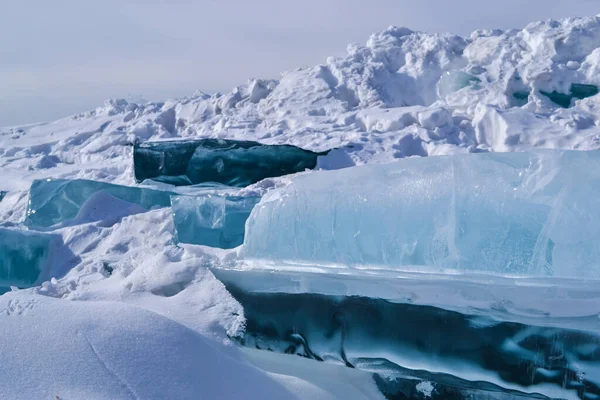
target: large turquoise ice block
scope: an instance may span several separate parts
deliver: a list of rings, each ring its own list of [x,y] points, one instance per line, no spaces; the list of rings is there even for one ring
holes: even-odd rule
[[[26,225],[37,227],[48,227],[69,222],[79,216],[81,217],[81,222],[89,222],[102,219],[115,213],[126,215],[151,209],[170,206],[170,196],[174,193],[137,187],[124,186],[89,180],[81,180],[47,179],[45,180],[36,180],[32,183],[26,219]]]
[[[43,271],[49,266],[52,255],[54,244],[58,243],[58,239],[52,235],[12,229],[0,228],[0,290],[10,286],[25,287],[29,287],[35,284]]]
[[[134,161],[135,177],[138,182],[149,179],[177,185],[188,185],[209,182],[216,182],[231,186],[241,187],[249,185],[268,177],[275,177],[316,168],[318,157],[327,153],[317,153],[289,145],[265,145],[257,142],[216,139],[201,139],[199,140],[187,140],[152,142],[141,143],[134,146]]]
[[[246,221],[255,205],[260,201],[260,197],[242,197],[208,194],[199,196],[172,196],[171,200],[172,204],[174,222],[178,242],[196,244],[226,249],[235,248],[243,243]]]
[[[600,151],[585,152],[575,151],[541,150],[525,153],[491,153],[404,159],[394,163],[356,167],[335,171],[321,171],[296,177],[289,186],[268,193],[253,211],[248,221],[242,254],[247,258],[283,264],[345,265],[350,267],[445,271],[454,270],[492,273],[505,275],[548,276],[600,279]]]

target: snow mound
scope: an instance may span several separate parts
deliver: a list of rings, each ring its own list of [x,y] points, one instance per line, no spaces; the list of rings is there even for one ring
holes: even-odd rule
[[[70,302],[41,296],[10,293],[0,297],[0,330],[3,337],[13,339],[0,341],[4,378],[0,383],[0,390],[15,399],[51,398],[120,399],[142,398],[147,399],[197,399],[199,394],[207,398],[250,398],[291,399],[295,397],[261,371],[248,363],[232,348],[226,348],[169,319],[142,309],[112,302]]]

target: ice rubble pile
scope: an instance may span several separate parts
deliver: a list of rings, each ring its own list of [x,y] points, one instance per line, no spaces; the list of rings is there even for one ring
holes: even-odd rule
[[[24,287],[39,283],[39,276],[47,277],[51,269],[48,260],[53,249],[53,236],[32,232],[36,230],[49,231],[96,222],[103,226],[115,224],[123,217],[159,208],[172,207],[174,234],[176,242],[230,249],[242,245],[246,223],[252,209],[261,200],[259,196],[235,196],[228,193],[257,180],[314,167],[320,154],[309,152],[293,146],[271,146],[250,142],[212,140],[190,141],[149,143],[134,149],[134,168],[138,176],[143,175],[145,181],[156,186],[163,176],[170,183],[181,183],[179,167],[194,177],[192,181],[201,184],[189,186],[182,195],[171,191],[111,184],[104,182],[80,179],[52,179],[34,180],[30,188],[24,225],[33,231],[0,228],[0,236],[6,239],[0,248],[2,258],[0,278],[8,285]],[[155,182],[145,178],[156,178]]]
[[[289,71],[276,80],[254,79],[226,94],[208,95],[200,92],[186,98],[159,103],[137,104],[123,100],[113,100],[97,110],[50,123],[0,129],[0,152],[4,174],[13,178],[1,190],[25,189],[27,181],[48,177],[74,177],[106,180],[115,183],[132,183],[129,165],[130,145],[150,140],[200,137],[204,138],[250,140],[268,144],[294,145],[317,152],[339,147],[356,164],[383,162],[414,155],[434,155],[486,151],[523,151],[538,147],[568,149],[600,149],[600,119],[598,115],[600,76],[600,16],[533,23],[521,30],[480,30],[467,37],[445,34],[430,34],[392,27],[371,36],[366,44],[349,46],[347,56],[329,58],[323,65]],[[184,170],[177,172],[181,183],[191,179]]]

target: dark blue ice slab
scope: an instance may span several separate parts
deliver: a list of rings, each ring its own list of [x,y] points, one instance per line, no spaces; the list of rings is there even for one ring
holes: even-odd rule
[[[216,139],[200,139],[198,140],[188,140],[149,142],[134,145],[134,164],[135,178],[139,182],[149,179],[180,186],[212,182],[221,183],[229,186],[244,187],[269,177],[276,177],[316,168],[318,157],[327,153],[317,153],[289,145],[267,145],[256,142]]]

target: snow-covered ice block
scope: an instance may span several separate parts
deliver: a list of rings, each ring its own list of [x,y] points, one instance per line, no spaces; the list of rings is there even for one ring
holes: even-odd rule
[[[31,184],[26,221],[27,225],[35,227],[49,227],[70,222],[74,219],[81,223],[120,217],[152,209],[170,206],[170,196],[174,193],[144,188],[116,185],[98,181],[84,180],[46,179],[44,180],[36,180]]]
[[[178,242],[196,244],[226,249],[235,248],[243,243],[246,221],[255,205],[260,201],[260,197],[242,197],[207,194],[198,196],[171,196],[174,223]]]
[[[41,273],[48,268],[51,262],[53,250],[59,239],[53,235],[43,234],[20,230],[0,228],[0,288],[4,289],[10,286],[25,287],[32,286],[38,279]]]
[[[209,182],[215,182],[238,187],[247,186],[268,177],[276,177],[316,168],[317,158],[326,153],[317,153],[289,145],[265,145],[257,142],[216,139],[202,139],[198,140],[189,140],[149,142],[134,145],[134,159],[135,177],[138,182],[149,179],[177,185],[188,185]]]
[[[322,171],[296,177],[289,186],[268,193],[253,211],[247,223],[245,240],[242,253],[246,259],[280,264],[343,265],[360,268],[376,268],[409,270],[485,272],[504,275],[600,278],[600,223],[600,206],[600,152],[539,150],[526,153],[491,153],[404,159],[390,164],[362,166],[336,171]]]

